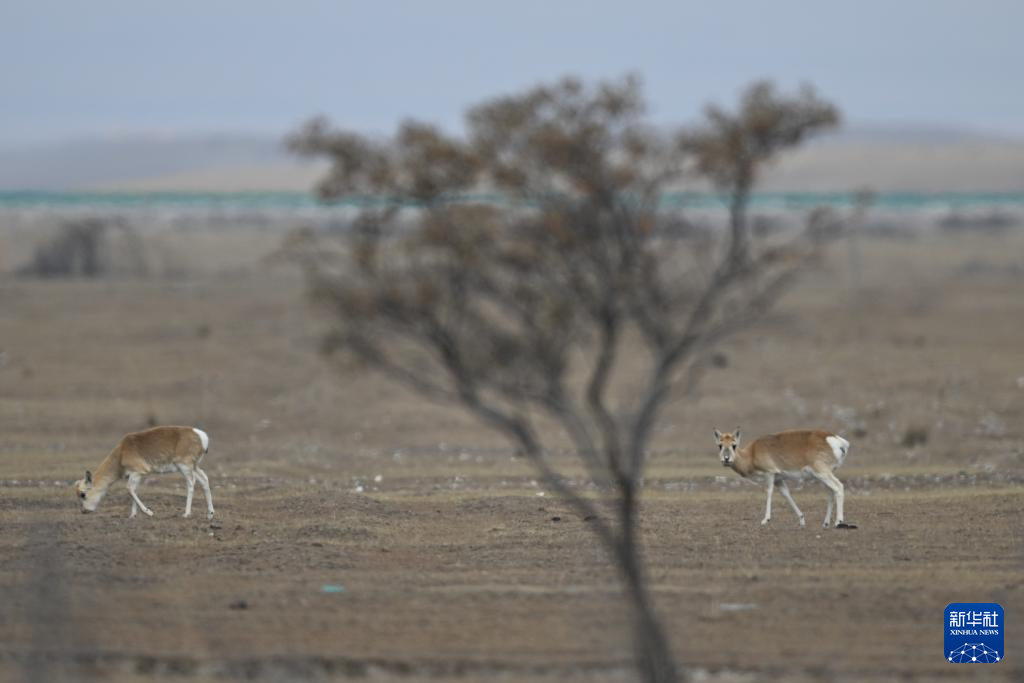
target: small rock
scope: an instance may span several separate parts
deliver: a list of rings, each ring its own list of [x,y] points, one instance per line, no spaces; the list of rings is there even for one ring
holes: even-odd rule
[[[754,603],[720,603],[719,606],[720,611],[744,611],[756,609],[758,606]]]
[[[559,516],[553,516],[551,519],[551,521],[555,522],[559,522],[561,521],[561,517]]]
[[[208,528],[217,530],[222,529],[222,525],[220,522],[216,521],[211,521]]]
[[[237,610],[243,610],[248,609],[248,605],[247,601],[243,600],[239,600],[230,604],[229,608]]]

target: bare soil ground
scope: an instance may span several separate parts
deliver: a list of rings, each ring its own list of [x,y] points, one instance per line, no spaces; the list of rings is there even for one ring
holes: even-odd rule
[[[455,411],[425,404],[358,368],[333,368],[317,355],[317,328],[293,273],[254,266],[169,280],[35,281],[0,274],[0,681],[275,680],[633,680],[626,612],[615,573],[584,522],[547,491],[505,442]],[[695,395],[673,400],[661,421],[652,452],[642,521],[654,594],[679,660],[698,681],[1021,680],[1024,649],[1016,624],[1024,610],[1024,234],[865,241],[862,273],[855,278],[846,245],[839,245],[825,269],[808,275],[765,323],[732,340]],[[801,425],[836,430],[854,442],[848,466],[840,470],[855,531],[821,530],[825,492],[811,483],[793,493],[810,521],[802,531],[779,500],[770,526],[759,527],[764,493],[718,466],[710,431],[738,424],[750,435]],[[151,423],[200,425],[213,436],[206,467],[214,487],[218,529],[201,517],[182,519],[184,482],[170,475],[149,478],[139,493],[157,517],[127,520],[128,494],[117,484],[96,515],[82,516],[68,484],[102,459],[120,435]],[[956,600],[1001,602],[1010,625],[1004,662],[980,667],[948,664],[942,657],[943,607]],[[204,260],[243,251],[244,236],[203,237]],[[555,456],[579,487],[586,486],[569,453]]]

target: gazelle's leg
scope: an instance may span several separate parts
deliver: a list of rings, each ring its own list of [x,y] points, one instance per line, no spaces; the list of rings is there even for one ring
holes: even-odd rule
[[[845,523],[844,508],[844,486],[832,472],[825,468],[818,470],[814,470],[814,476],[824,483],[830,490],[831,495],[830,500],[830,509],[831,507],[831,499],[834,498],[835,502],[836,513],[835,526],[838,528],[856,528]]]
[[[207,504],[208,512],[208,519],[212,519],[214,516],[214,508],[212,500],[212,495],[208,477],[204,471],[197,466],[194,469],[195,476],[199,481],[202,487]]]
[[[832,488],[835,498],[836,516],[835,523],[836,527],[843,527],[850,526],[846,521],[844,510],[844,503],[845,493],[844,486],[840,480],[830,471],[827,476],[829,477],[832,483]]]
[[[129,518],[133,518],[137,515],[138,507],[133,497],[131,504],[131,508]]]
[[[142,478],[142,475],[138,473],[132,473],[128,478],[128,490],[135,504],[148,516],[152,516],[153,512],[147,507],[142,502],[139,498],[136,490]]]
[[[191,516],[191,510],[196,476],[194,470],[186,465],[179,464],[178,469],[185,478],[186,482],[187,492],[185,510],[183,516],[187,518]]]
[[[779,483],[780,489],[783,496],[797,517],[801,527],[805,527],[805,517],[793,499],[790,493],[787,482],[783,479],[779,479]]]
[[[833,502],[835,498],[835,489],[828,470],[824,469],[812,469],[813,476],[817,479],[827,488],[828,494],[828,505],[825,520],[822,527],[828,528],[830,522],[833,508]]]
[[[772,498],[775,482],[775,476],[771,474],[767,474],[767,493],[766,510],[765,515],[761,522],[762,525],[765,525],[771,520]]]

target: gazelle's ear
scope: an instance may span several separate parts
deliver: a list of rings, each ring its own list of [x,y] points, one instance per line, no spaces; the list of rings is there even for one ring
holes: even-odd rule
[[[715,429],[714,430],[714,434],[716,442],[716,443],[720,443],[721,441],[722,434],[717,428]]]
[[[741,431],[739,426],[737,426],[735,430],[733,435],[734,435],[735,442],[738,446],[740,439],[741,435]]]
[[[92,483],[92,472],[87,470],[85,474],[85,483],[90,484]]]

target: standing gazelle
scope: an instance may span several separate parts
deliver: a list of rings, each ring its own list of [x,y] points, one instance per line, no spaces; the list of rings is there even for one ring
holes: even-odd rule
[[[763,436],[740,448],[740,430],[738,426],[734,433],[723,433],[715,428],[714,433],[722,465],[731,468],[743,477],[766,484],[767,494],[766,513],[760,524],[766,525],[771,519],[772,494],[776,485],[797,517],[802,528],[805,524],[804,516],[790,494],[786,479],[801,479],[809,475],[822,482],[828,490],[828,507],[822,527],[827,528],[831,522],[834,501],[836,509],[836,528],[857,528],[844,520],[844,486],[832,471],[841,466],[849,450],[850,444],[846,439],[828,432],[815,430],[794,430]]]
[[[187,493],[184,517],[190,517],[195,481],[199,481],[203,489],[210,519],[215,516],[208,476],[198,465],[208,451],[210,442],[207,433],[197,428],[164,426],[127,434],[97,468],[95,475],[87,470],[84,479],[74,482],[76,493],[81,500],[83,513],[94,512],[112,483],[124,477],[128,479],[127,487],[132,500],[130,518],[135,517],[139,508],[150,517],[153,513],[138,497],[137,488],[145,474],[179,472],[186,478]]]

